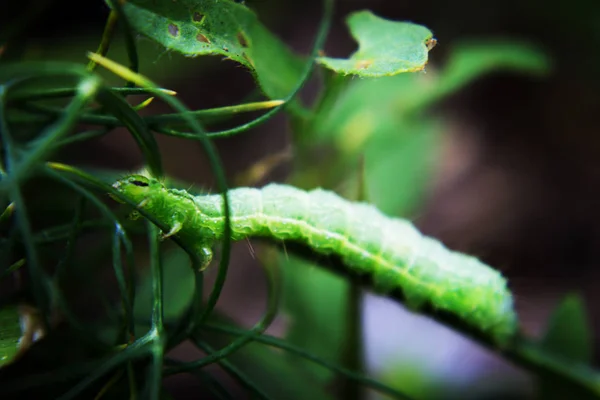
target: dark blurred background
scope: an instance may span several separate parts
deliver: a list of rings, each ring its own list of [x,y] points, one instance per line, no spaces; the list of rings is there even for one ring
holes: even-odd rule
[[[600,97],[600,2],[591,0],[551,1],[515,0],[459,1],[337,0],[334,26],[326,46],[327,55],[344,57],[356,49],[343,20],[352,11],[367,9],[384,18],[413,21],[431,28],[439,44],[430,54],[430,65],[442,65],[454,43],[463,39],[522,38],[542,48],[554,61],[553,74],[542,80],[507,72],[486,75],[440,104],[435,111],[447,117],[443,156],[436,174],[436,183],[416,221],[421,229],[456,249],[477,254],[506,273],[517,296],[518,307],[528,331],[537,332],[562,294],[575,290],[584,296],[594,331],[600,333],[600,293],[596,288],[599,276],[600,242],[600,134],[599,129]],[[173,89],[193,109],[220,106],[239,102],[254,88],[250,75],[235,64],[215,58],[187,59],[171,54],[163,54],[141,69],[154,68],[152,78]],[[102,1],[53,1],[27,34],[33,51],[50,54],[65,51],[81,42],[94,50],[108,12]],[[321,12],[320,1],[247,0],[246,4],[256,10],[263,22],[295,50],[304,54],[310,50]],[[283,114],[245,135],[217,142],[231,179],[262,158],[285,148],[289,141],[289,128]],[[137,168],[141,160],[129,138],[116,133],[64,155],[73,162],[129,169]],[[212,179],[200,145],[160,137],[166,167],[169,173],[187,181],[210,186]],[[0,18],[10,18],[24,9],[5,2]],[[290,166],[282,166],[266,177],[270,180],[284,180]],[[183,72],[175,74],[168,72],[176,64]],[[84,53],[68,55],[84,61]],[[310,86],[304,95],[311,96]],[[596,349],[596,365],[600,356]]]

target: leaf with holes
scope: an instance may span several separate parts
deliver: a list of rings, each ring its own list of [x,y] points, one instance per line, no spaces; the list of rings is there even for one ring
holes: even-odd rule
[[[406,72],[414,72],[423,70],[428,60],[428,51],[435,46],[436,42],[431,31],[424,27],[413,23],[392,21],[381,18],[368,11],[362,11],[351,14],[347,21],[352,34],[359,43],[359,49],[347,59],[324,57],[319,58],[318,62],[338,73],[346,75],[350,74],[365,77],[377,77],[390,76]]]
[[[291,52],[283,43],[261,24],[254,12],[245,6],[231,1],[197,0],[131,0],[123,3],[123,9],[133,29],[170,49],[188,56],[211,55],[221,55],[245,66],[255,75],[263,91],[271,98],[282,98],[289,94],[300,79],[303,67],[303,61]]]

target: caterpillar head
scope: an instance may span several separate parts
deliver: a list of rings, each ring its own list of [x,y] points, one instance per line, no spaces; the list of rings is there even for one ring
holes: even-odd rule
[[[162,192],[165,188],[158,180],[141,175],[130,175],[115,182],[112,186],[125,197],[141,205],[150,198],[153,194]],[[114,196],[110,196],[115,200],[122,203],[122,201]]]

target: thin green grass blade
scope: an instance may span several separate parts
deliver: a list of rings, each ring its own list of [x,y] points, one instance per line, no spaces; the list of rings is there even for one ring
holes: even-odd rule
[[[172,370],[171,373],[185,372],[191,370],[203,367],[220,361],[226,358],[234,352],[250,342],[254,336],[263,332],[269,327],[277,315],[281,296],[278,271],[273,268],[266,268],[268,299],[267,310],[261,319],[253,328],[248,331],[248,335],[239,337],[228,345],[218,351],[214,351],[205,358],[192,362],[183,364],[177,369]],[[196,340],[201,341],[198,334],[195,334]],[[202,331],[202,324],[199,327],[199,334]]]
[[[222,246],[222,255],[218,270],[217,279],[208,300],[203,316],[208,316],[214,308],[220,296],[227,274],[229,264],[231,243],[230,211],[229,200],[227,194],[227,185],[223,168],[215,148],[198,121],[188,115],[184,115],[190,127],[201,137],[200,141],[206,153],[210,165],[216,178],[217,188],[222,194],[224,201],[224,208],[225,228]],[[90,58],[94,59],[99,63],[113,72],[123,76],[141,86],[147,88],[161,98],[176,110],[184,114],[190,111],[178,99],[167,96],[158,90],[158,86],[145,77],[128,70],[120,65],[97,55],[89,54]],[[119,194],[116,198],[122,198]],[[116,192],[111,188],[112,193]]]
[[[121,96],[107,89],[102,89],[97,96],[97,101],[113,115],[119,119],[128,129],[137,143],[152,174],[157,177],[162,177],[164,173],[160,156],[160,151],[157,142],[144,121],[132,106]]]
[[[221,366],[224,369],[233,377],[256,398],[266,400],[274,400],[257,385],[242,371],[225,358],[222,358],[218,361]],[[192,339],[194,344],[201,350],[207,354],[213,355],[215,351],[209,344],[197,339]]]
[[[286,341],[276,337],[264,334],[256,334],[252,337],[254,341],[272,347],[278,348],[332,370],[350,380],[354,380],[367,387],[397,399],[403,399],[410,400],[410,397],[392,388],[385,385],[378,381],[346,369],[335,363],[328,362],[308,352],[301,347],[295,346]],[[212,323],[207,323],[203,329],[239,336],[244,336],[249,332],[239,328]]]
[[[333,0],[324,0],[323,5],[323,14],[311,53],[298,82],[294,89],[284,98],[284,103],[252,121],[234,128],[225,130],[212,132],[207,135],[210,137],[225,137],[234,135],[251,129],[265,122],[284,109],[299,92],[304,86],[310,77],[316,62],[317,57],[325,42],[330,28],[333,12]]]
[[[33,240],[33,234],[27,213],[27,208],[18,183],[13,180],[8,183],[8,192],[10,199],[16,210],[15,217],[17,224],[27,255],[27,266],[31,281],[32,292],[36,307],[42,312],[44,325],[48,326],[51,304],[51,288],[49,278],[47,274],[41,266],[36,246]],[[5,148],[6,166],[7,173],[12,175],[18,158],[15,147],[6,122],[6,103],[7,93],[10,85],[0,85],[0,137]],[[4,179],[0,184],[7,182]]]
[[[0,183],[5,188],[9,182],[19,182],[30,174],[36,165],[46,158],[54,148],[52,144],[64,137],[74,126],[78,120],[78,116],[85,107],[92,101],[96,94],[100,90],[101,84],[99,78],[92,76],[83,77],[77,86],[77,93],[73,98],[71,102],[65,109],[62,116],[55,122],[46,128],[40,135],[31,148],[22,159],[13,152],[13,167],[8,178]],[[8,127],[4,126],[4,136],[6,136]]]
[[[146,356],[150,351],[150,347],[149,347],[154,340],[154,336],[151,333],[137,340],[133,343],[117,353],[107,357],[106,361],[102,363],[99,367],[95,369],[85,378],[75,385],[67,392],[61,396],[56,400],[71,400],[77,398],[78,395],[92,384],[122,364]]]
[[[121,225],[115,214],[93,194],[76,183],[47,166],[44,171],[47,176],[65,185],[81,195],[93,204],[108,220],[112,222],[115,230],[114,234],[113,249],[113,265],[118,286],[125,311],[126,324],[130,333],[133,332],[133,283],[132,275],[133,261],[133,247],[130,239]],[[123,243],[126,250],[126,258],[128,261],[129,272],[128,273],[130,279],[126,279],[120,257],[120,244],[115,245],[114,242]],[[117,254],[114,253],[118,250]]]
[[[133,253],[132,245],[128,238],[126,233],[120,224],[115,224],[113,239],[113,268],[119,289],[121,293],[123,306],[125,317],[126,331],[130,338],[134,337],[134,314],[133,314],[135,295],[135,285]],[[121,245],[124,245],[126,253],[127,269],[127,278],[125,275],[121,255],[122,252]],[[129,338],[124,337],[125,341]]]

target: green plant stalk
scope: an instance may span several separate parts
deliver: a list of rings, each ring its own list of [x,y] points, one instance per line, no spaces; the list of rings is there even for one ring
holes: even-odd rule
[[[164,326],[164,313],[163,306],[164,302],[163,287],[163,273],[159,242],[159,232],[157,227],[148,221],[148,238],[150,246],[150,267],[152,275],[153,303],[151,334],[153,338],[151,345],[152,363],[149,367],[147,385],[148,398],[151,400],[159,400],[161,394],[163,365],[164,357],[164,345],[166,342],[166,332]]]
[[[349,370],[355,371],[358,373],[364,373],[364,362],[363,358],[364,350],[364,340],[362,332],[364,293],[362,287],[355,282],[351,282],[349,286],[349,291],[347,313],[346,319],[348,327],[345,331],[349,334],[346,336],[345,347],[342,354],[342,361],[344,366]],[[341,398],[349,400],[359,400],[364,398],[365,394],[360,384],[356,380],[348,379],[344,379],[342,385]],[[361,157],[359,165],[357,182],[358,184],[357,196],[356,201],[366,201],[366,197],[365,182],[366,182],[364,157]]]
[[[362,287],[353,282],[349,286],[349,291],[347,313],[346,319],[347,325],[344,349],[342,355],[342,363],[346,369],[360,374],[364,374],[363,351],[362,318],[363,291]],[[362,387],[356,380],[350,379],[346,376],[342,375],[343,380],[340,398],[347,400],[358,400],[363,399],[365,394],[362,389]]]
[[[116,224],[113,235],[113,268],[119,289],[122,294],[126,294],[121,301],[125,316],[125,326],[124,333],[129,336],[122,341],[128,342],[134,335],[134,317],[133,313],[135,294],[133,249],[125,232],[121,226]],[[125,245],[128,270],[127,268],[127,277],[125,277],[124,270],[121,258],[121,244]]]

